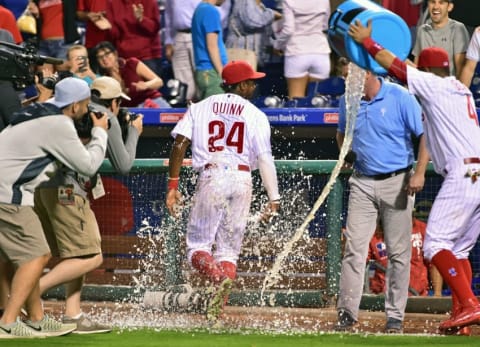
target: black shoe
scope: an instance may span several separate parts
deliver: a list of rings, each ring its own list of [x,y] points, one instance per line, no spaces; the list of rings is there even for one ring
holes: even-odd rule
[[[335,327],[335,331],[343,332],[352,330],[356,327],[357,321],[352,317],[351,313],[341,308],[338,312],[338,321]]]
[[[403,322],[400,320],[393,318],[388,318],[387,321],[385,328],[385,333],[390,334],[402,334],[403,332]]]

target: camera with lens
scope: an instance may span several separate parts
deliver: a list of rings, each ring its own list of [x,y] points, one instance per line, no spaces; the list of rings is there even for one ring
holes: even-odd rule
[[[93,122],[91,118],[90,113],[92,113],[99,119],[104,115],[104,111],[100,110],[97,106],[93,104],[88,104],[88,112],[81,117],[80,119],[75,121],[75,126],[77,133],[80,138],[91,138],[91,131],[93,127]],[[108,128],[110,128],[110,120],[108,120]]]
[[[37,50],[35,46],[32,42],[28,42],[24,47],[16,45],[11,43],[0,41],[0,80],[11,81],[16,90],[22,90],[27,86],[35,83],[35,65],[42,65],[46,63],[51,64],[62,64],[63,60],[45,56],[37,55]],[[52,90],[55,84],[53,80],[43,81],[49,86],[53,85]]]
[[[117,116],[122,132],[122,138],[125,143],[128,132],[128,129],[132,122],[140,116],[142,116],[142,114],[138,113],[130,112],[128,108],[122,107],[119,109],[118,116]]]

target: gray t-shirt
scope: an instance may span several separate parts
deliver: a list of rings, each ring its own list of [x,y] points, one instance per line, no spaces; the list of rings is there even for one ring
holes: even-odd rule
[[[439,47],[444,49],[449,53],[450,71],[451,76],[456,74],[454,59],[454,54],[466,53],[469,42],[469,34],[464,24],[450,18],[447,25],[439,29],[433,29],[431,20],[419,27],[417,33],[415,45],[412,54],[416,57],[418,57],[420,53],[424,48],[433,47]]]

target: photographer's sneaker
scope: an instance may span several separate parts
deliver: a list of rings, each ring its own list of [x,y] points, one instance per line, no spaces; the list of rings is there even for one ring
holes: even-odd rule
[[[43,338],[46,336],[39,333],[29,327],[18,318],[15,322],[11,324],[5,325],[0,324],[0,339],[5,339],[26,338]]]
[[[26,325],[37,333],[42,335],[46,337],[50,337],[61,336],[66,335],[72,332],[76,329],[76,324],[64,324],[56,320],[45,314],[41,321],[34,322],[30,320],[25,321]]]
[[[76,329],[72,332],[75,334],[86,334],[103,333],[107,333],[113,331],[111,326],[101,324],[97,322],[93,321],[84,314],[82,313],[79,318],[71,318],[66,316],[62,319],[63,323],[76,324]]]
[[[229,278],[225,278],[220,284],[216,290],[214,295],[208,304],[206,317],[207,317],[208,322],[213,324],[216,323],[222,311],[223,307],[225,303],[225,299],[230,293],[233,284],[233,280]]]

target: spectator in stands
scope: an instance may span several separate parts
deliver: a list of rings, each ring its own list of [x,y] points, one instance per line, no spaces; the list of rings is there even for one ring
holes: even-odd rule
[[[107,11],[106,16],[112,27],[110,31],[110,40],[117,49],[120,56],[126,59],[131,58],[136,58],[140,60],[152,70],[156,74],[161,77],[162,73],[161,57],[162,57],[161,45],[159,33],[160,27],[160,18],[158,5],[156,0],[109,0],[107,3]]]
[[[0,5],[3,6],[11,11],[14,15],[17,20],[27,7],[29,3],[30,0],[0,0]]]
[[[412,245],[410,264],[410,268],[409,295],[420,296],[424,296],[428,295],[429,284],[428,281],[428,269],[423,254],[423,243],[425,236],[426,224],[423,222],[413,217],[412,222],[411,247]],[[386,289],[385,273],[388,266],[388,250],[384,241],[384,235],[381,220],[377,221],[377,227],[369,245],[369,252],[367,260],[374,260],[375,274],[370,280],[370,292],[377,294],[385,293]]]
[[[102,263],[101,239],[98,225],[88,199],[89,192],[95,199],[104,195],[100,175],[84,176],[65,166],[49,181],[35,191],[35,210],[40,218],[48,242],[53,256],[59,257],[61,261],[56,265],[40,279],[40,289],[42,293],[64,283],[66,293],[64,323],[77,323],[76,332],[83,334],[107,332],[111,331],[111,327],[93,321],[82,312],[80,297],[86,273],[95,269]],[[92,99],[96,112],[107,114],[110,122],[108,133],[107,154],[110,161],[118,173],[127,175],[134,162],[138,139],[142,131],[142,118],[140,117],[127,125],[128,133],[125,144],[122,139],[122,131],[117,116],[119,112],[121,101],[130,99],[122,91],[119,82],[110,77],[97,77],[91,85]],[[85,142],[89,141],[89,128],[76,126],[79,135]]]
[[[193,14],[197,6],[202,0],[185,0],[181,2],[174,0],[166,0],[165,5],[165,55],[168,60],[171,61],[174,77],[188,86],[186,96],[187,100],[196,100],[198,97],[197,89],[195,83],[195,67],[192,40],[191,25]]]
[[[461,72],[460,77],[460,81],[468,87],[471,85],[473,76],[474,76],[477,64],[480,59],[480,27],[477,27],[473,34],[467,49],[466,56],[466,60]]]
[[[449,61],[453,62],[450,66],[450,73],[458,78],[465,61],[465,54],[469,40],[469,34],[464,24],[453,19],[449,18],[449,13],[453,8],[453,0],[428,0],[428,10],[430,17],[425,24],[421,25],[418,29],[415,44],[412,53],[414,57],[414,63],[418,65],[419,53],[425,48],[434,46],[445,49],[449,55]]]
[[[23,39],[21,34],[17,26],[15,17],[13,13],[7,8],[4,8],[6,7],[0,5],[0,28],[8,31],[12,34],[15,44],[19,44],[23,42]]]
[[[48,180],[49,174],[61,167],[56,160],[63,163],[65,167],[71,167],[84,175],[93,175],[99,168],[105,155],[107,146],[107,117],[98,118],[91,114],[92,125],[91,134],[91,146],[85,149],[71,124],[88,113],[87,106],[90,101],[90,91],[86,82],[73,78],[67,78],[56,85],[55,98],[46,103],[32,105],[18,113],[8,128],[0,133],[0,141],[2,150],[1,173],[2,171],[1,208],[0,257],[2,262],[8,262],[14,265],[15,269],[10,289],[10,296],[0,321],[0,334],[5,338],[45,336],[55,336],[70,332],[75,329],[74,325],[63,325],[44,314],[40,298],[39,279],[50,256],[50,250],[42,230],[39,218],[34,211],[34,190],[40,184]],[[18,319],[23,304],[30,318],[25,323]],[[17,180],[28,171],[30,176],[28,180]],[[34,166],[35,170],[29,170]]]
[[[329,55],[331,51],[325,34],[324,33],[328,26],[328,21],[330,14],[330,4],[328,0],[312,1],[314,0],[283,0],[283,23],[281,31],[275,34],[274,47],[278,53],[285,56],[284,67],[284,74],[286,78],[289,98],[298,98],[305,97],[307,86],[309,81],[316,81],[325,79],[329,77],[330,69],[330,59]]]
[[[132,100],[125,100],[123,104],[128,107],[163,108],[167,108],[171,107],[158,90],[163,86],[163,80],[157,75],[145,64],[136,58],[127,58],[119,57],[115,48],[109,41],[104,41],[97,45],[95,49],[96,58],[102,74],[115,78],[120,83],[125,94],[129,96]]]
[[[226,40],[226,48],[243,48],[253,50],[257,56],[257,62],[259,66],[263,66],[264,49],[269,43],[270,38],[264,34],[271,31],[267,30],[272,22],[282,18],[282,14],[277,11],[265,7],[260,0],[235,0],[229,22],[228,33]]]
[[[99,42],[106,41],[109,39],[111,24],[106,17],[107,4],[107,0],[77,0],[77,19],[86,23],[85,30],[85,42],[84,44],[88,52],[90,61],[92,65],[93,71],[98,71],[97,65],[94,53],[94,48]]]
[[[421,15],[422,9],[422,4],[423,0],[382,0],[382,6],[387,9],[395,13],[402,18],[410,29],[412,36],[412,42],[414,42],[416,35],[416,27]]]
[[[199,93],[200,99],[204,99],[212,95],[225,93],[221,87],[222,81],[221,74],[224,66],[228,61],[225,44],[224,45],[220,14],[218,10],[215,6],[220,6],[225,0],[204,0],[197,6],[192,19],[192,36],[195,64],[195,79]]]
[[[68,49],[67,54],[67,59],[69,66],[69,71],[72,73],[73,77],[79,78],[85,80],[90,86],[93,81],[97,76],[90,68],[88,53],[86,48],[82,45],[73,45]]]
[[[66,59],[68,49],[72,44],[80,39],[76,23],[76,13],[75,2],[69,1],[31,0],[28,7],[30,11],[37,19],[37,34],[39,41],[39,54],[60,59]],[[55,67],[59,70],[64,70],[68,69],[67,63],[60,66]]]

